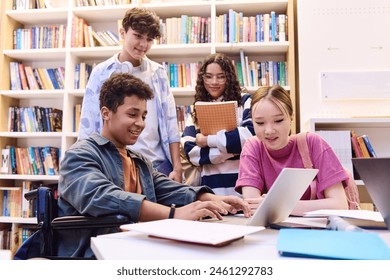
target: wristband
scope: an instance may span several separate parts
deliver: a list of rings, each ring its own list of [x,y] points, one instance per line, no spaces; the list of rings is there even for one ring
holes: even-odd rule
[[[170,209],[170,210],[168,218],[171,219],[173,218],[175,213],[175,209],[176,205],[175,204],[171,204]]]

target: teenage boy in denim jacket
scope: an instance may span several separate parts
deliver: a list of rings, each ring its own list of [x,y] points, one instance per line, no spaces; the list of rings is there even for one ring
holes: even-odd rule
[[[153,168],[152,163],[142,155],[129,149],[127,145],[134,145],[145,126],[145,120],[147,112],[146,103],[153,95],[151,89],[139,79],[129,74],[122,73],[113,75],[103,84],[100,97],[100,105],[103,124],[101,135],[95,133],[86,139],[76,142],[66,153],[61,165],[59,185],[59,216],[74,215],[83,215],[98,216],[118,213],[128,215],[133,223],[163,219],[170,217],[179,219],[196,220],[207,216],[222,219],[221,214],[234,213],[242,209],[246,216],[250,215],[249,205],[239,197],[233,196],[216,196],[208,186],[193,187],[175,182]],[[94,257],[89,245],[91,236],[108,233],[108,229],[100,229],[96,231],[88,229],[84,230],[67,231],[59,236],[58,252],[60,256]],[[177,207],[172,211],[172,203]]]

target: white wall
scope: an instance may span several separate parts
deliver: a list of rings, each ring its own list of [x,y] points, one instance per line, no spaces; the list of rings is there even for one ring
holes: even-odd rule
[[[309,130],[310,118],[321,118],[367,116],[390,116],[390,92],[389,88],[390,76],[390,0],[297,0],[299,70],[300,84],[300,120],[301,130]],[[359,92],[353,90],[353,85],[346,82],[343,87],[352,87],[343,97],[343,93],[334,94],[332,98],[326,98],[322,96],[321,87],[321,72],[345,72],[349,76],[356,74],[356,81],[359,85],[359,89],[365,88],[365,83],[372,85],[373,80],[365,81],[361,79],[361,73],[368,71],[385,71],[385,78],[378,81],[376,91],[383,91],[379,99],[370,87]],[[360,95],[351,97],[351,91]],[[388,72],[389,78],[385,81]]]

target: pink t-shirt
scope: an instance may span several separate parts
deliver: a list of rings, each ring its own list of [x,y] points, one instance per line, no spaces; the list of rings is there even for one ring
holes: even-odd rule
[[[243,148],[240,159],[239,174],[235,189],[241,193],[241,188],[247,186],[254,187],[260,190],[262,194],[267,193],[280,172],[284,167],[297,168],[303,168],[304,166],[299,152],[295,135],[293,135],[286,146],[279,150],[268,150],[264,144],[255,136],[248,139]],[[316,177],[317,183],[317,198],[323,198],[325,189],[339,182],[343,182],[344,187],[346,185],[345,181],[349,178],[333,150],[325,140],[320,135],[313,133],[308,133],[307,138],[308,146],[313,164],[313,168],[320,169]],[[306,200],[310,200],[310,185],[301,199]]]

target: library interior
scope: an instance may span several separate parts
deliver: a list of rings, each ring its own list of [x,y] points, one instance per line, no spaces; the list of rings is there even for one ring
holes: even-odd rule
[[[199,86],[198,72],[205,57],[221,52],[231,58],[242,93],[254,96],[261,87],[278,85],[289,94],[292,104],[290,136],[305,132],[318,135],[327,142],[352,180],[349,185],[356,186],[358,205],[355,209],[321,209],[306,212],[302,217],[291,216],[292,210],[284,207],[267,213],[267,222],[252,226],[232,225],[228,218],[244,218],[239,213],[233,217],[223,216],[224,222],[215,223],[213,218],[201,222],[174,219],[137,223],[120,220],[115,225],[119,232],[93,236],[90,240],[90,246],[95,258],[111,260],[128,259],[167,259],[167,254],[181,260],[201,259],[205,260],[317,258],[332,259],[390,259],[390,200],[380,201],[389,189],[378,195],[378,189],[369,185],[382,185],[359,170],[361,159],[373,160],[371,166],[379,166],[370,173],[385,180],[390,156],[389,138],[390,134],[390,40],[381,27],[390,26],[390,2],[382,0],[358,0],[353,2],[344,0],[59,0],[15,0],[1,2],[0,27],[0,67],[2,75],[0,82],[0,148],[2,156],[0,179],[0,259],[12,259],[21,247],[39,228],[37,217],[37,199],[27,200],[25,195],[44,186],[56,197],[61,176],[61,163],[69,149],[77,142],[84,95],[91,74],[96,65],[119,53],[126,42],[121,34],[122,20],[127,11],[138,6],[154,11],[159,18],[161,36],[154,38],[147,57],[160,65],[167,75],[168,87],[175,103],[178,132],[183,144],[187,119],[193,117],[195,96]],[[204,104],[206,124],[227,112],[223,107],[218,111]],[[220,131],[240,130],[231,113],[233,128],[219,128],[210,133],[218,136]],[[259,121],[255,121],[247,133],[256,138]],[[211,83],[228,78],[210,75]],[[234,113],[238,106],[224,101]],[[204,166],[202,176],[213,169]],[[176,209],[169,203],[171,217]],[[174,236],[169,228],[177,227]],[[211,154],[206,165],[212,165]],[[220,243],[209,243],[212,238]],[[366,244],[353,247],[348,244]],[[131,254],[136,249],[140,254]],[[315,243],[321,238],[322,244]]]

